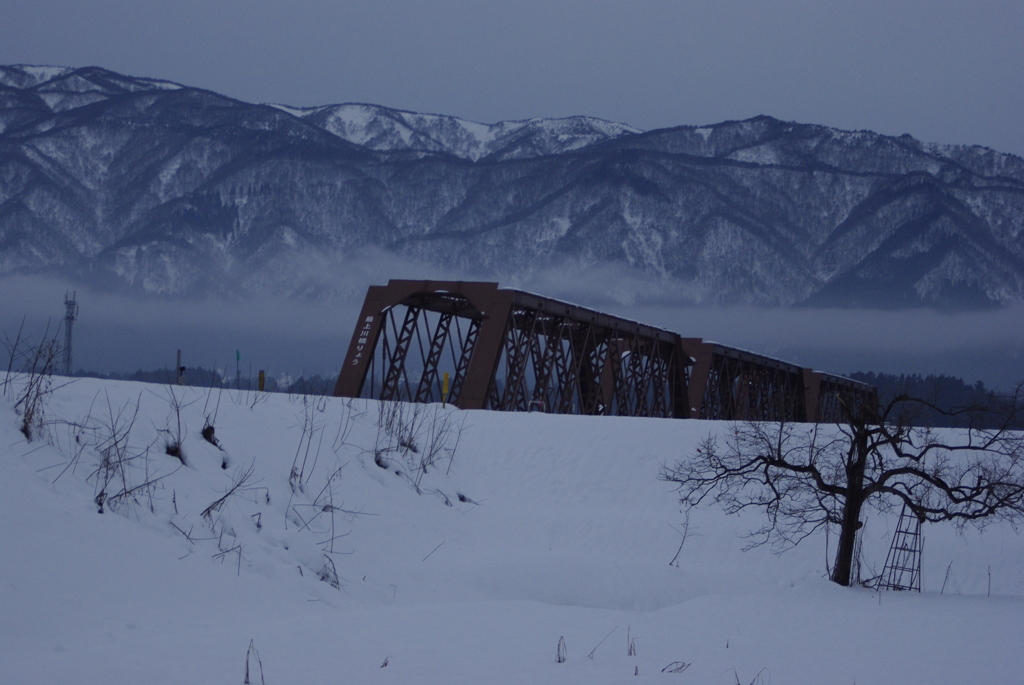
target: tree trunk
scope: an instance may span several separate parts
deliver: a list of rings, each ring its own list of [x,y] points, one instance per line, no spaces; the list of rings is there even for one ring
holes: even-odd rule
[[[864,492],[864,477],[868,454],[867,443],[867,427],[859,422],[853,425],[853,443],[846,469],[846,492],[840,536],[832,578],[833,582],[848,587],[853,580],[852,575],[857,531],[861,528],[860,513],[865,499]]]
[[[845,503],[838,547],[832,577],[833,582],[848,587],[852,581],[852,569],[854,558],[855,544],[857,531],[861,526],[859,515],[863,503],[862,499],[848,496]]]

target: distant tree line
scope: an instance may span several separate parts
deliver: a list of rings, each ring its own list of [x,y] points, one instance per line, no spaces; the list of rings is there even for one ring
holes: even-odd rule
[[[921,399],[929,404],[920,406],[913,419],[913,425],[924,427],[955,427],[960,425],[960,418],[955,414],[955,410],[967,407],[989,406],[999,401],[999,395],[979,381],[972,385],[965,383],[963,379],[947,375],[893,374],[866,372],[849,373],[849,378],[873,385],[878,389],[880,405],[886,406],[898,397],[903,396]]]
[[[268,375],[265,380],[264,390],[268,392],[313,395],[329,395],[333,393],[336,378],[315,374],[301,376],[296,379],[289,379],[285,382]],[[231,375],[223,375],[219,372],[201,367],[186,367],[183,376],[185,385],[196,387],[217,387],[234,388],[239,387],[243,390],[255,390],[259,386],[256,378],[247,376],[237,379]],[[174,368],[166,368],[157,370],[138,370],[126,373],[114,372],[99,372],[80,370],[72,375],[82,377],[164,384],[177,384],[177,377]]]

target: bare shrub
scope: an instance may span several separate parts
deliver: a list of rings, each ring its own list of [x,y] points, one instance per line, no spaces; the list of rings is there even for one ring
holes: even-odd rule
[[[233,475],[231,483],[222,496],[217,499],[201,512],[201,516],[212,524],[213,520],[213,514],[217,512],[234,496],[243,493],[252,492],[258,490],[257,484],[259,481],[252,481],[255,471],[255,463],[253,460],[248,467],[237,469]]]
[[[421,493],[421,480],[428,471],[447,461],[447,469],[450,469],[464,429],[464,416],[459,420],[457,414],[446,410],[436,403],[428,405],[393,401],[379,403],[378,430],[373,452],[375,462],[382,468],[390,469],[392,459],[405,469],[402,473],[410,480],[417,492]]]
[[[209,443],[223,451],[223,449],[215,434],[215,425],[219,411],[220,402],[224,388],[218,385],[216,401],[211,408],[211,399],[214,388],[214,377],[211,373],[211,382],[209,387],[207,388],[203,410],[204,421],[204,425],[201,431],[201,436]],[[228,467],[227,459],[224,458],[221,465],[224,470]]]
[[[46,428],[45,408],[48,398],[55,389],[53,377],[63,349],[59,341],[59,330],[50,336],[48,326],[40,343],[34,344],[24,336],[24,320],[13,341],[5,333],[2,340],[8,356],[7,374],[1,386],[5,395],[14,395],[14,410],[20,416],[19,429],[29,442],[44,437]]]
[[[340,580],[334,563],[330,557],[325,555],[324,558],[324,565],[318,573],[318,578],[322,581],[327,583],[336,589],[340,590],[341,586]]]
[[[215,434],[215,428],[209,417],[206,417],[201,433],[201,437],[209,443],[219,449],[223,450]]]
[[[299,441],[289,476],[289,483],[293,493],[297,491],[304,492],[306,483],[314,470],[320,455],[323,441],[325,424],[323,418],[326,406],[322,398],[317,399],[303,394],[301,398],[303,411],[301,417],[301,431]]]
[[[183,465],[187,465],[186,457],[183,448],[183,442],[187,434],[187,429],[182,420],[182,411],[189,405],[185,403],[174,385],[169,383],[164,386],[164,399],[168,404],[169,412],[165,427],[157,430],[158,434],[163,438],[165,454],[177,458]]]
[[[131,446],[130,437],[139,413],[141,397],[116,408],[105,392],[107,415],[99,417],[94,425],[88,427],[88,431],[92,436],[91,444],[100,457],[99,465],[86,479],[94,481],[95,491],[94,500],[98,508],[98,513],[104,513],[105,508],[126,513],[140,503],[139,497],[149,498],[150,510],[153,510],[153,490],[159,481],[171,475],[174,471],[162,475],[151,473],[149,457],[152,445],[141,448]]]

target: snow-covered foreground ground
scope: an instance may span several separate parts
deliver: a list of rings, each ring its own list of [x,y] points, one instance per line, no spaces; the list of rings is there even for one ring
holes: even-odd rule
[[[82,379],[54,392],[46,408],[48,440],[25,441],[9,396],[0,399],[0,677],[3,683],[243,683],[249,641],[259,653],[266,683],[834,683],[1016,683],[1024,681],[1024,541],[1007,525],[960,537],[947,526],[926,527],[923,594],[839,588],[825,580],[826,537],[814,537],[779,557],[762,548],[744,552],[742,534],[756,523],[707,508],[692,516],[675,566],[684,522],[671,486],[656,479],[660,466],[687,455],[705,435],[727,426],[708,422],[466,412],[421,405],[414,453],[378,429],[377,403],[178,388],[184,463],[164,452],[178,425],[170,388]],[[882,569],[894,520],[870,515],[864,533],[865,576]],[[437,460],[415,488],[415,464],[434,444]],[[432,441],[429,432],[446,422],[463,430],[453,455],[455,432]],[[253,474],[222,505],[203,515],[250,468]],[[223,452],[200,436],[209,416]],[[123,437],[102,462],[99,446],[116,434]],[[692,664],[680,674],[661,672],[674,661]],[[568,660],[556,663],[558,640],[564,638]],[[260,665],[250,657],[251,678],[260,683]],[[104,514],[95,499],[106,479]],[[414,408],[391,422],[409,424]]]

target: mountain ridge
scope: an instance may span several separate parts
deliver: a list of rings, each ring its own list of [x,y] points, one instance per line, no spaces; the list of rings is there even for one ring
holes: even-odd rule
[[[701,304],[980,307],[1024,300],[1024,159],[978,146],[944,146],[911,139],[759,117],[704,126],[683,126],[646,131],[589,117],[480,124],[450,117],[355,104],[306,108],[253,104],[171,82],[125,76],[101,69],[0,67],[0,274],[61,272],[102,287],[172,296],[222,294],[329,298],[340,291],[336,276],[371,251],[420,265],[422,271],[527,283],[546,270],[581,280],[603,264],[648,281],[670,300]]]

